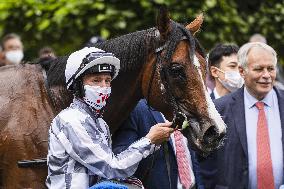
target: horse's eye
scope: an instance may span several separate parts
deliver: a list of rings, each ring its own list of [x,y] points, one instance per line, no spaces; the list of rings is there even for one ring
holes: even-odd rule
[[[178,79],[186,80],[186,75],[184,69],[184,67],[182,65],[178,64],[172,64],[169,71],[170,74],[173,78]]]

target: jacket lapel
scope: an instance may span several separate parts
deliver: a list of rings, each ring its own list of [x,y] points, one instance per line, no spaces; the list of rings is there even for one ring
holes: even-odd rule
[[[161,123],[165,122],[163,117],[160,112],[159,112],[155,110],[150,112],[152,113],[150,114],[152,114],[154,118],[156,123]]]
[[[231,107],[231,112],[234,118],[234,122],[235,122],[234,126],[236,127],[237,133],[240,139],[241,144],[243,149],[246,156],[247,157],[248,157],[247,146],[247,142],[246,125],[245,116],[244,97],[244,89],[243,87],[240,89],[232,96],[233,100]]]
[[[276,91],[276,92],[278,100],[279,109],[280,117],[282,132],[283,135],[284,133],[284,95],[283,91],[281,91],[276,88],[273,89]],[[284,145],[284,137],[282,137],[282,142]]]
[[[215,100],[215,96],[213,90],[210,95],[211,99],[214,100]]]
[[[274,89],[276,92],[278,100],[279,111],[281,124],[282,136],[282,150],[284,153],[284,136],[283,138],[284,132],[284,92],[274,87]],[[283,157],[283,163],[284,161],[284,155]],[[283,172],[284,174],[284,169]]]

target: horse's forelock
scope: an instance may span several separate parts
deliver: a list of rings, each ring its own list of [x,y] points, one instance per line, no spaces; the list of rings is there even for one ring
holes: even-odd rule
[[[190,47],[189,54],[190,59],[193,64],[193,59],[195,52],[196,49],[202,57],[205,57],[205,53],[204,53],[203,49],[197,39],[191,34],[189,30],[188,30],[182,25],[173,21],[171,21],[171,28],[172,30],[168,39],[168,43],[167,48],[168,48],[167,52],[165,56],[165,60],[166,62],[170,62],[173,54],[175,52],[177,45],[183,37],[186,37],[189,42]]]

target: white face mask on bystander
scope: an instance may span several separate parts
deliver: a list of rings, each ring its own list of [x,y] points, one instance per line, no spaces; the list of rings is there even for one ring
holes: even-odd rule
[[[225,78],[226,79],[222,80],[219,77],[218,79],[226,89],[227,89],[231,92],[233,92],[242,87],[244,83],[244,79],[241,76],[239,72],[235,71],[225,71],[225,72],[219,69],[223,74],[224,72]]]
[[[19,64],[23,58],[24,56],[23,51],[21,50],[10,50],[12,51],[7,51],[5,54],[6,59],[10,62],[14,64]]]
[[[109,97],[111,93],[111,87],[104,87],[96,86],[84,85],[85,92],[85,96],[83,99],[87,104],[96,110],[100,110],[106,105],[106,101]]]

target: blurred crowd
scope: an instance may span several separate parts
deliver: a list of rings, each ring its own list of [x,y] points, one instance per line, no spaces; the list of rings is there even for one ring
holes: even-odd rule
[[[24,63],[24,46],[20,36],[14,33],[9,33],[3,37],[1,41],[0,56],[0,66],[11,65],[15,64],[13,65]],[[37,60],[43,62],[43,66],[43,67],[48,68],[48,65],[44,63],[51,59],[57,58],[56,57],[56,53],[51,47],[45,46],[38,50],[38,55]]]

